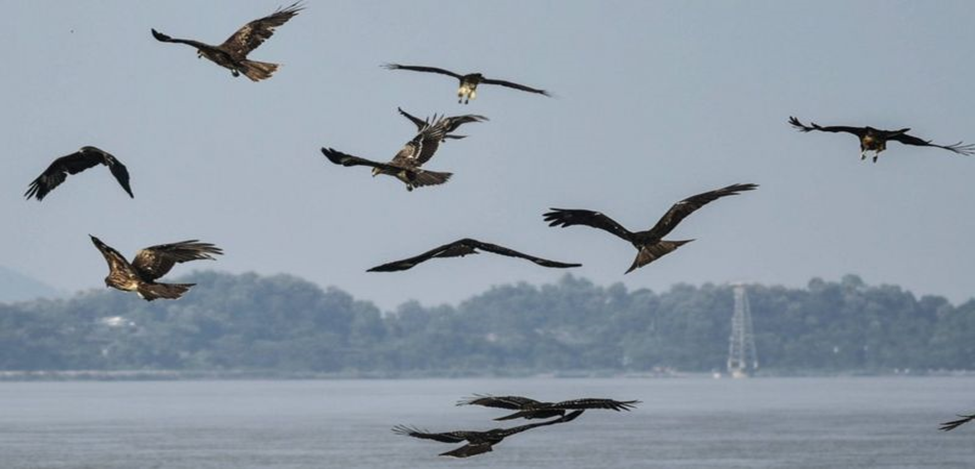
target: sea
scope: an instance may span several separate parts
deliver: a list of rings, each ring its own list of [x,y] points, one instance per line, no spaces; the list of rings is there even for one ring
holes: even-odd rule
[[[148,468],[189,469],[430,468],[557,468],[561,469],[660,468],[975,468],[975,421],[950,432],[938,431],[938,424],[960,413],[975,413],[975,377],[846,377],[715,379],[707,377],[668,378],[337,380],[107,381],[0,382],[0,469],[125,469]],[[461,460],[437,455],[460,446],[396,435],[390,429],[400,423],[431,431],[478,430],[520,425],[522,421],[493,422],[503,410],[455,405],[457,400],[477,394],[520,395],[548,401],[588,397],[643,401],[632,412],[588,411],[572,422],[533,429],[508,438],[488,453]]]

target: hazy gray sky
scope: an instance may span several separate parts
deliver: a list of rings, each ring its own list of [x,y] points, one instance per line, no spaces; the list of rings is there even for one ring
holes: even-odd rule
[[[494,256],[432,261],[402,274],[365,273],[367,268],[468,236],[553,259],[585,264],[570,271],[598,282],[662,289],[678,282],[752,281],[802,286],[811,277],[858,273],[871,283],[897,283],[919,294],[942,294],[957,302],[974,296],[975,160],[940,150],[891,145],[878,164],[859,161],[856,137],[842,134],[800,134],[785,124],[789,114],[820,123],[914,129],[916,135],[939,142],[975,141],[973,2],[615,2],[513,1],[307,2],[307,7],[250,57],[285,64],[272,79],[256,84],[202,59],[190,47],[155,42],[152,27],[171,35],[218,44],[244,23],[274,11],[279,1],[6,2],[0,56],[5,60],[0,127],[6,149],[1,174],[0,263],[62,289],[102,288],[107,266],[86,235],[95,234],[127,255],[144,246],[192,238],[216,243],[227,252],[218,262],[181,265],[176,275],[196,268],[295,274],[325,286],[334,285],[388,308],[412,298],[428,303],[455,301],[503,282],[552,282],[567,272]],[[652,265],[624,276],[636,250],[610,235],[586,227],[548,228],[540,216],[550,207],[600,209],[631,229],[646,229],[677,199],[736,182],[760,183],[758,191],[714,202],[687,219],[670,237],[698,239]],[[391,178],[371,178],[367,169],[331,166],[318,151],[324,145],[376,160],[388,160],[414,134],[414,126],[396,114],[397,105],[417,115],[478,113],[492,120],[460,129],[470,138],[445,143],[427,168],[456,173],[447,185],[408,192]],[[72,177],[41,203],[21,198],[28,184],[54,159],[91,143],[113,153],[129,167],[136,199],[130,200],[102,167]],[[429,65],[516,81],[553,91],[556,99],[485,86],[469,106],[456,104],[456,82],[447,77],[379,68],[385,62]]]

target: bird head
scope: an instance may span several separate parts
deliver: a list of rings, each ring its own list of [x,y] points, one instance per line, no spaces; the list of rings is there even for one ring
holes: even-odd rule
[[[373,168],[372,171],[372,176],[374,177],[382,173],[380,168]]]

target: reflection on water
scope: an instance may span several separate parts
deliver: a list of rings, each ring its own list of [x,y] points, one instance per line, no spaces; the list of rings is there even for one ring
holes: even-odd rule
[[[0,382],[0,467],[7,469],[86,468],[96,469],[135,468],[411,468],[467,466],[485,468],[969,468],[975,460],[975,426],[942,434],[936,426],[956,413],[975,411],[975,378],[773,378],[731,380],[691,379],[525,379],[125,382]],[[435,456],[456,446],[398,436],[389,431],[394,424],[412,424],[432,431],[493,429],[498,410],[475,407],[454,407],[456,400],[475,393],[518,394],[549,401],[590,396],[644,401],[634,412],[589,411],[573,423],[537,429],[506,439],[491,453],[458,462]]]

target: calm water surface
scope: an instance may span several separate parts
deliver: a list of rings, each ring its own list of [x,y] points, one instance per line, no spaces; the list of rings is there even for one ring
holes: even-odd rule
[[[279,469],[318,468],[787,468],[975,468],[975,423],[944,434],[936,425],[958,412],[975,412],[975,378],[772,378],[741,380],[681,379],[544,379],[124,382],[0,382],[0,469],[91,468]],[[493,409],[453,406],[456,400],[474,393],[519,394],[547,400],[592,396],[643,400],[635,412],[588,412],[572,423],[536,429],[508,439],[490,453],[462,461],[435,456],[458,446],[394,435],[389,428],[403,422],[436,431],[494,428],[491,418],[502,415]]]

